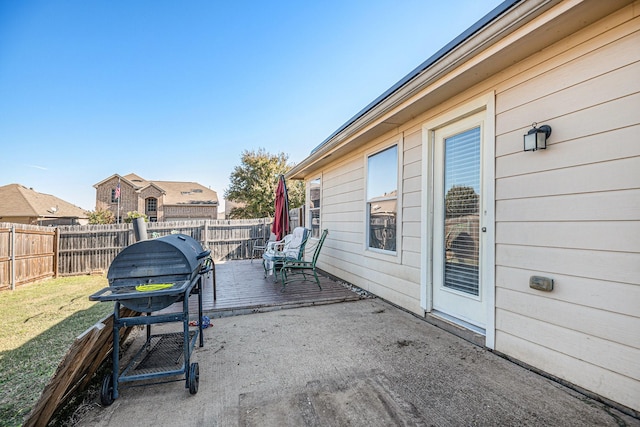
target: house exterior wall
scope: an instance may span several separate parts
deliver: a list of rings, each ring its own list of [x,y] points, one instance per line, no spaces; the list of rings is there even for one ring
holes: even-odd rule
[[[110,187],[111,183],[107,182],[100,185],[96,187],[96,210],[110,210],[111,200],[111,189],[116,187]],[[117,179],[115,184],[117,186]],[[115,209],[113,212],[115,213]]]
[[[318,262],[319,267],[366,290],[415,312],[420,312],[419,247],[419,226],[415,228],[415,222],[419,220],[419,197],[415,197],[416,192],[420,194],[419,178],[420,150],[420,135],[418,131],[405,141],[400,134],[391,135],[377,140],[354,152],[331,168],[322,171],[322,192],[321,227],[330,229],[331,239],[326,240],[323,249],[323,255]],[[400,211],[398,217],[407,219],[407,225],[401,227],[401,237],[397,240],[402,246],[397,255],[387,255],[365,250],[366,201],[365,196],[365,171],[366,155],[386,148],[397,143],[399,147],[404,153],[407,149],[411,156],[399,156],[411,166],[401,167],[401,178],[399,186],[409,192],[398,203]],[[406,206],[404,200],[409,201]]]
[[[35,221],[34,225],[47,226],[57,226],[88,225],[88,219],[82,218],[83,219],[72,217],[62,217],[58,218],[41,218]]]
[[[152,216],[146,210],[146,200],[149,198],[153,198],[157,199],[157,204],[156,217],[159,222],[165,221],[164,199],[163,194],[160,190],[153,186],[150,186],[140,191],[138,201],[138,212],[146,214],[149,216]]]
[[[164,205],[163,208],[163,221],[172,221],[187,220],[197,218],[204,218],[217,219],[217,206],[204,205],[200,206],[192,205],[186,206]]]
[[[10,223],[26,224],[31,225],[37,225],[37,217],[20,216],[19,218],[18,216],[12,217],[7,216],[5,217],[0,217],[0,221]]]
[[[612,15],[517,65],[507,78],[496,85],[496,349],[547,372],[635,409],[640,409],[640,232],[640,146],[637,142],[640,120],[640,22],[635,4]],[[522,131],[533,119],[553,127],[550,149],[531,153],[522,151]],[[546,293],[528,288],[528,281],[531,274],[554,278],[554,292]]]
[[[113,178],[104,182],[96,188],[96,209],[102,209],[109,210],[114,213],[115,216],[118,217],[118,202],[111,202],[111,198],[112,190],[116,188],[118,184],[118,177]],[[120,186],[121,191],[119,208],[120,206],[120,217],[122,218],[126,217],[127,212],[138,210],[138,195],[133,187],[121,179]]]
[[[157,221],[161,222],[166,221],[172,221],[192,219],[217,219],[218,205],[199,205],[195,204],[191,205],[165,205],[165,194],[155,186],[151,185],[139,190],[129,184],[124,180],[120,180],[121,193],[120,200],[120,215],[122,219],[126,218],[128,212],[135,211],[142,213],[146,213],[146,200],[150,197],[157,198]],[[117,218],[118,202],[111,202],[111,192],[118,184],[118,178],[114,177],[96,186],[96,209],[104,209],[112,211]]]
[[[495,306],[489,307],[495,317],[492,348],[564,380],[640,412],[640,262],[640,146],[637,142],[640,124],[640,2],[635,2],[497,73],[376,138],[363,143],[328,164],[306,173],[309,179],[322,176],[321,227],[331,230],[318,267],[411,311],[422,315],[421,286],[424,262],[422,223],[428,207],[423,206],[424,140],[421,126],[474,99],[491,93],[495,102],[495,115],[486,118],[495,122],[495,138],[489,142],[495,150],[495,199],[490,207],[494,212],[495,263],[487,267],[494,269]],[[372,254],[365,249],[366,195],[366,155],[397,142],[401,148],[400,221],[401,248],[397,256]],[[523,136],[534,121],[553,127],[549,149],[523,153]],[[542,292],[528,288],[531,275],[552,277],[555,283],[553,292]],[[415,98],[429,94],[431,87]]]

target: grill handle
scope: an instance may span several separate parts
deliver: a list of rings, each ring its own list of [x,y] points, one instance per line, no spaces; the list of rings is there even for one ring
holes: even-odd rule
[[[213,270],[213,261],[209,256],[203,263],[198,273],[202,275],[203,275]]]
[[[209,256],[211,251],[209,250],[208,250],[201,252],[196,258],[199,260],[208,256]]]
[[[89,296],[89,300],[94,301],[100,301],[101,299],[100,297],[104,294],[112,290],[110,287],[105,287],[99,291]]]

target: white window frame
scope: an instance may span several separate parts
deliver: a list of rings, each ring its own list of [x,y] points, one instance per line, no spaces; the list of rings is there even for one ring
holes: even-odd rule
[[[363,190],[364,194],[363,198],[364,202],[363,246],[364,254],[368,257],[386,261],[390,261],[398,264],[401,263],[402,245],[402,217],[403,179],[404,151],[403,147],[404,143],[403,136],[399,136],[387,141],[385,144],[378,145],[364,153],[364,185]],[[369,158],[394,146],[397,146],[397,163],[396,167],[397,177],[396,216],[396,251],[391,251],[369,247],[369,216],[370,212],[369,205],[370,202],[367,197],[368,185],[368,178]]]
[[[306,190],[307,210],[306,214],[308,227],[307,228],[313,232],[312,223],[313,217],[312,212],[317,210],[319,213],[318,218],[319,222],[318,227],[318,236],[311,235],[310,238],[315,239],[319,239],[321,233],[322,227],[322,201],[323,187],[322,182],[323,180],[321,174],[307,181]],[[319,181],[320,192],[319,197],[319,207],[315,208],[311,208],[310,204],[311,200],[311,184],[316,181]]]

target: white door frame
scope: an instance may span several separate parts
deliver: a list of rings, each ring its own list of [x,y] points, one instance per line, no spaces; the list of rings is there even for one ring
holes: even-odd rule
[[[423,125],[422,130],[422,148],[423,152],[421,232],[422,237],[421,278],[421,307],[427,314],[433,310],[433,295],[434,279],[433,275],[434,227],[433,217],[434,209],[434,134],[436,130],[476,113],[485,111],[483,135],[484,145],[482,149],[482,180],[483,186],[482,203],[483,209],[480,220],[480,227],[486,227],[486,232],[482,233],[485,240],[485,252],[483,252],[482,281],[486,287],[486,316],[485,343],[486,347],[493,349],[495,345],[495,94],[493,91],[438,116]]]

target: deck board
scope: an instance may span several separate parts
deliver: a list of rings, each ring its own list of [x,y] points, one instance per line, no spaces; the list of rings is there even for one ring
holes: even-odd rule
[[[362,296],[340,283],[324,275],[319,274],[322,290],[318,288],[315,281],[295,282],[288,284],[283,292],[280,280],[274,281],[273,275],[265,278],[261,262],[255,259],[253,263],[248,260],[236,260],[215,263],[216,279],[216,300],[213,299],[213,288],[211,283],[205,283],[203,297],[203,313],[212,318],[234,315],[313,305],[328,304],[361,299]],[[189,300],[190,316],[197,313],[197,295],[192,295]],[[175,303],[161,312],[175,312],[182,310],[182,303]]]

